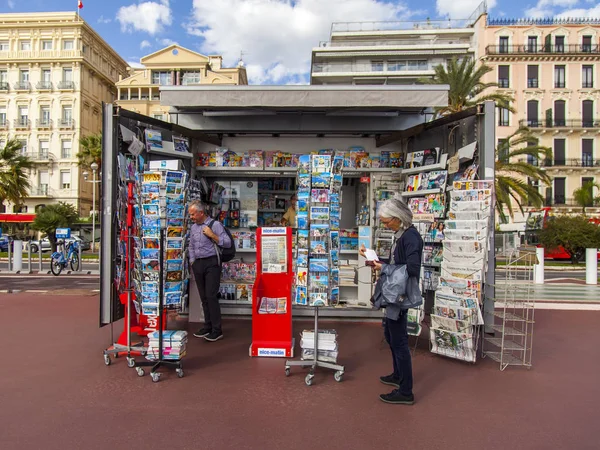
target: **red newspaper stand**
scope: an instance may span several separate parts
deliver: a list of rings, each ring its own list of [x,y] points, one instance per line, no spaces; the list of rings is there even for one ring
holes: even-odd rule
[[[256,236],[257,242],[256,277],[252,292],[252,343],[250,347],[250,356],[283,357],[293,357],[294,342],[292,336],[292,326],[291,289],[293,277],[292,262],[292,239],[291,228],[281,227],[257,228]]]

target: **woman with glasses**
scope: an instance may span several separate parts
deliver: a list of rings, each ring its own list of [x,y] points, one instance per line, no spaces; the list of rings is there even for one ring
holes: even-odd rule
[[[412,364],[410,351],[408,343],[407,316],[408,310],[402,308],[396,304],[390,304],[385,309],[385,316],[383,320],[385,337],[391,349],[393,365],[393,373],[379,378],[382,383],[396,388],[390,393],[380,395],[380,399],[387,403],[412,405],[414,402]],[[423,241],[419,233],[412,224],[412,212],[400,198],[391,198],[382,204],[379,211],[380,222],[389,229],[395,231],[394,240],[388,259],[373,262],[372,270],[381,270],[384,264],[406,265],[409,278],[413,277],[418,280],[420,276],[423,245]],[[359,252],[364,258],[366,249],[363,245]]]

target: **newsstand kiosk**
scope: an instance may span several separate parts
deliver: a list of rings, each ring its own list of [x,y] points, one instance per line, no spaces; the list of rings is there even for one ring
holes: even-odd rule
[[[291,291],[292,280],[294,275],[292,261],[292,239],[291,228],[286,227],[257,228],[256,237],[257,242],[256,277],[252,292],[252,343],[250,347],[250,356],[283,357],[293,357],[294,341],[292,337],[292,314]]]

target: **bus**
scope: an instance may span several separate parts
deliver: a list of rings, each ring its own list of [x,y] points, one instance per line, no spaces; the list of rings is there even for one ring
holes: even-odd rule
[[[525,242],[529,245],[534,245],[538,247],[541,247],[538,236],[538,232],[543,228],[546,223],[554,217],[554,213],[552,207],[544,207],[540,209],[529,211],[525,225]],[[545,250],[544,259],[563,260],[570,260],[571,258],[565,249],[560,245],[557,249],[551,250]],[[585,259],[585,249],[575,256],[578,262]],[[590,222],[600,225],[600,219],[596,218],[589,218]],[[600,251],[598,254],[600,260]]]

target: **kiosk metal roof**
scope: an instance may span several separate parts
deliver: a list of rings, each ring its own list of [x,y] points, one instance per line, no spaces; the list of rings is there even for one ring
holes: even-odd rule
[[[442,106],[447,106],[449,85],[426,85],[370,86],[366,85],[354,86],[311,85],[299,86],[199,86],[161,86],[161,104],[174,107],[180,111],[211,112],[228,112],[232,115],[243,110],[256,114],[267,113],[308,111],[315,112],[319,111],[342,114],[349,112],[419,112],[424,108]]]

